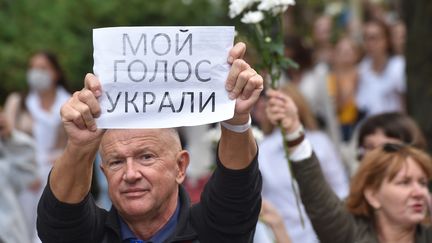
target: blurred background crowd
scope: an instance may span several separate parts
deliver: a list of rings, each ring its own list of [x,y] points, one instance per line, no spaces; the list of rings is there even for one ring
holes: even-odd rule
[[[428,1],[374,0],[337,0],[327,1],[310,0],[297,2],[285,15],[285,54],[300,65],[299,69],[284,70],[281,81],[281,90],[292,97],[299,109],[299,115],[313,148],[321,162],[325,178],[336,194],[342,199],[348,195],[350,178],[356,171],[362,157],[371,150],[387,142],[403,142],[430,152],[432,141],[432,115],[427,111],[432,101],[432,31],[432,6]],[[85,73],[92,72],[92,28],[111,26],[186,25],[231,25],[238,24],[227,17],[228,2],[221,0],[100,1],[96,0],[72,1],[50,1],[0,0],[0,105],[0,182],[0,242],[38,242],[35,226],[37,204],[53,162],[67,142],[61,123],[59,112],[61,106],[75,90],[80,89]],[[255,108],[252,119],[259,147],[260,170],[263,176],[263,208],[255,242],[317,242],[316,236],[306,215],[304,228],[300,222],[291,185],[291,176],[284,157],[280,132],[271,125],[265,113],[266,99],[264,95]],[[193,202],[199,201],[199,195],[214,166],[214,150],[218,135],[218,125],[180,128],[184,146],[191,152],[191,164],[185,184]],[[96,160],[92,192],[102,207],[109,209],[110,205],[105,179]],[[261,57],[251,48],[246,57],[252,63]]]

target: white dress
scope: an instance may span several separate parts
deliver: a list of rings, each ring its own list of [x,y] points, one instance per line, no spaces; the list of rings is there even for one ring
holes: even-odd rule
[[[26,106],[33,120],[33,124],[32,131],[35,142],[36,160],[38,167],[38,175],[42,182],[42,186],[38,192],[35,192],[27,189],[22,192],[19,199],[22,206],[27,221],[28,227],[31,232],[31,238],[35,238],[36,234],[36,226],[37,206],[39,199],[46,184],[47,178],[52,166],[53,160],[58,156],[60,151],[56,150],[56,143],[61,122],[60,111],[62,105],[69,99],[70,95],[64,88],[60,87],[57,90],[56,97],[54,103],[49,111],[44,110],[41,106],[41,101],[38,94],[34,91],[29,93],[26,99]]]
[[[291,174],[288,167],[282,145],[282,137],[279,129],[275,129],[272,134],[264,138],[259,145],[259,166],[263,179],[263,185],[262,196],[276,207],[284,219],[285,226],[293,243],[307,243],[318,242],[317,238],[305,211],[302,204],[301,207],[305,222],[305,228],[302,228],[294,196],[291,185]],[[310,131],[306,133],[307,139],[311,142],[313,149],[321,163],[324,174],[331,187],[340,198],[346,197],[348,193],[348,179],[345,169],[337,152],[330,139],[324,132],[318,131]]]
[[[406,88],[405,61],[403,57],[399,56],[395,56],[390,58],[384,70],[380,73],[376,73],[372,68],[372,60],[367,57],[359,64],[359,80],[358,89],[356,97],[356,104],[361,110],[365,111],[367,116],[373,115],[386,112],[400,111],[403,110],[403,105],[401,99],[401,95],[405,94]]]

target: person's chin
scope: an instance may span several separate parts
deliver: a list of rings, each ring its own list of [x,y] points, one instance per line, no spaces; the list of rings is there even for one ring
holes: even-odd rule
[[[127,205],[124,205],[123,210],[127,215],[134,216],[138,216],[146,213],[150,207],[148,204],[144,204],[144,202],[138,203],[128,202]]]
[[[409,221],[413,224],[415,224],[422,223],[425,219],[425,214],[419,213],[415,213],[412,215],[411,216]]]

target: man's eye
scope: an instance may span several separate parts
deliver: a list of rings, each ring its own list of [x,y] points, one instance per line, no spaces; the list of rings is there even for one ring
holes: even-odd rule
[[[115,170],[116,169],[122,168],[121,167],[123,164],[123,160],[112,160],[114,161],[110,161],[108,164],[110,168]]]
[[[142,154],[141,157],[141,159],[146,160],[148,160],[154,158],[154,155],[152,154]]]
[[[138,156],[137,156],[136,160],[142,165],[150,165],[154,163],[152,162],[155,162],[156,155],[152,153],[144,153]]]

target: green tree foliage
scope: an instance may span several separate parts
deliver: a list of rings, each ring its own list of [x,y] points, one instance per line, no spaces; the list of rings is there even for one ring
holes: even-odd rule
[[[71,0],[0,0],[0,105],[10,91],[23,90],[26,86],[25,77],[29,57],[38,50],[50,50],[57,54],[66,73],[72,90],[81,89],[83,76],[88,72],[92,72],[93,59],[92,34],[92,28],[116,26],[156,26],[207,25],[230,25],[227,15],[227,1],[221,0],[81,0],[77,1]]]

